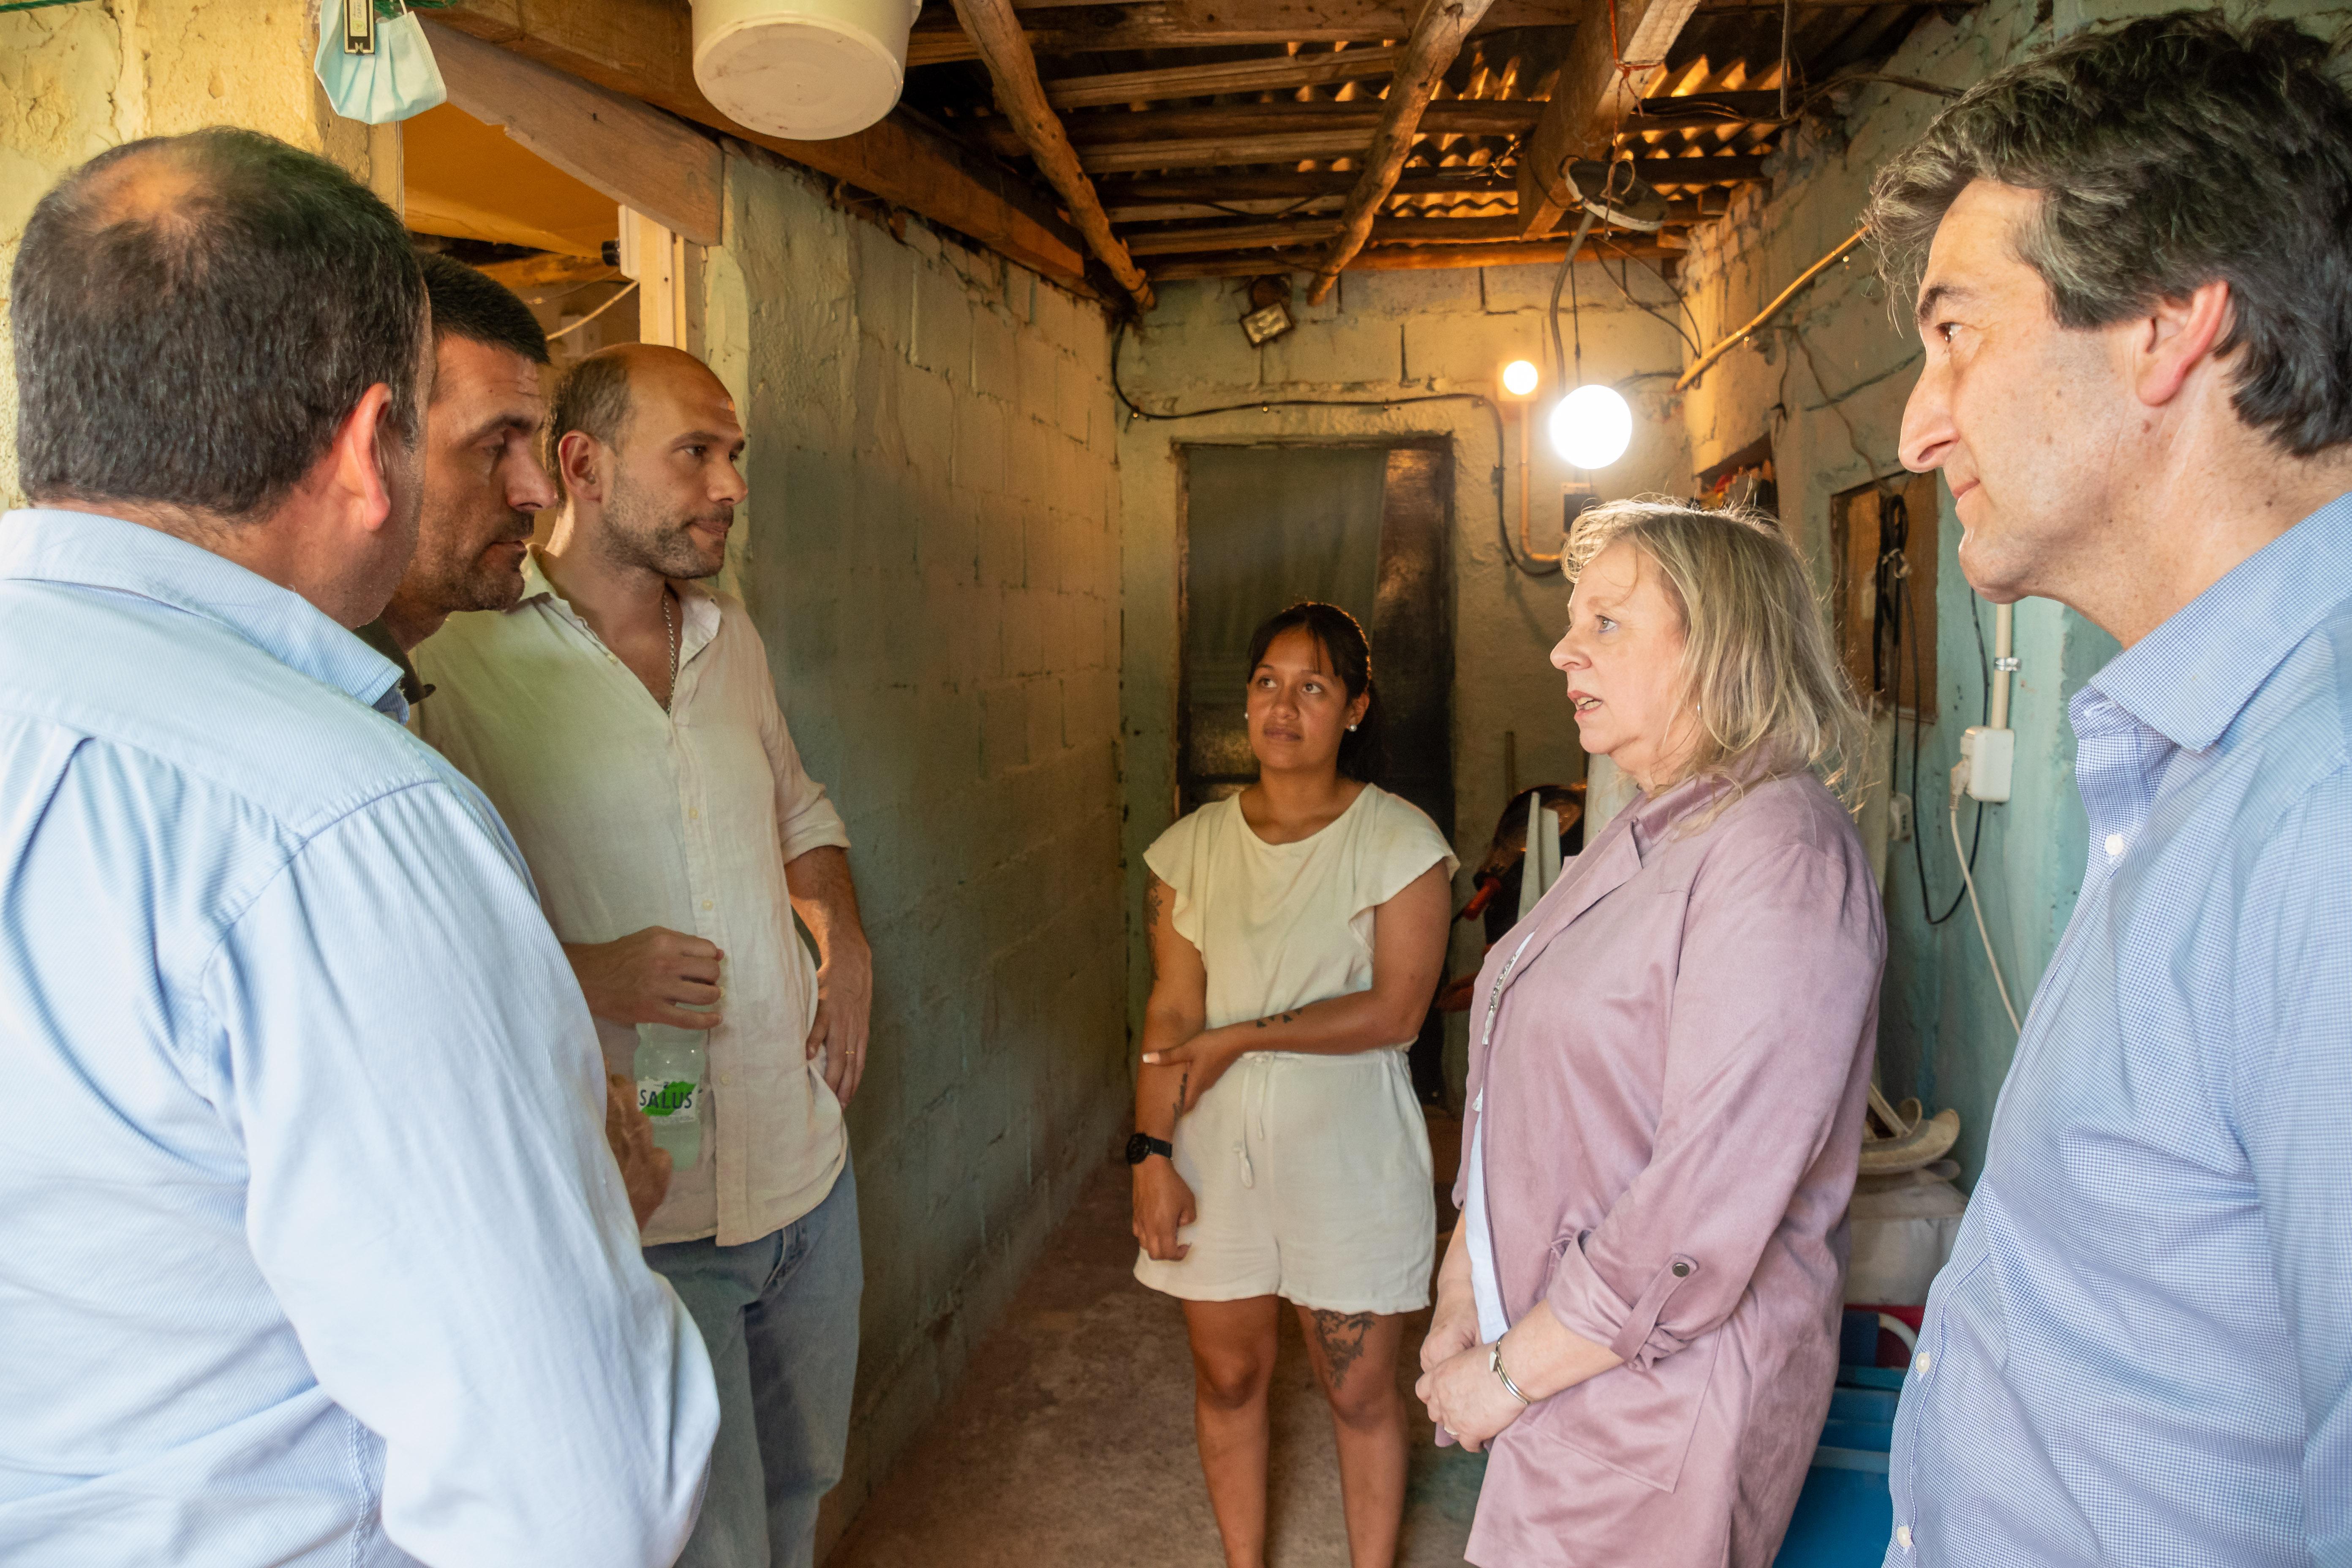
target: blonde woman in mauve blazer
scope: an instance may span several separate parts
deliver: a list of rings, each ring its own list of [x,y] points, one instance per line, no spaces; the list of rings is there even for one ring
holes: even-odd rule
[[[1774,1561],[1822,1427],[1834,1379],[1847,1246],[1843,1216],[1855,1176],[1885,943],[1880,895],[1850,816],[1822,777],[1859,757],[1861,720],[1799,559],[1769,519],[1635,500],[1586,513],[1570,542],[1570,627],[1554,651],[1586,752],[1609,755],[1643,791],[1593,839],[1528,917],[1493,950],[1475,994],[1465,1162],[1455,1196],[1465,1211],[1444,1262],[1418,1389],[1444,1440],[1492,1450],[1466,1555],[1482,1568],[1615,1565],[1765,1568]]]

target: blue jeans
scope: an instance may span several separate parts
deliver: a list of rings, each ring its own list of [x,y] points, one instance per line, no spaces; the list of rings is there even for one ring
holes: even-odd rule
[[[833,1189],[815,1209],[776,1233],[742,1246],[720,1246],[712,1238],[646,1247],[646,1262],[670,1280],[703,1335],[716,1379],[721,1415],[703,1508],[677,1568],[811,1568],[819,1501],[841,1479],[857,1354],[862,1257],[854,1173],[846,1164]]]

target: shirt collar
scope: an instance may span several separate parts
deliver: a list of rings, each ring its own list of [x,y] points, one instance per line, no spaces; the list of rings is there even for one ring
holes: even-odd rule
[[[1668,787],[1654,796],[1641,796],[1628,808],[1632,832],[1637,851],[1644,862],[1666,836],[1682,820],[1714,802],[1719,795],[1735,787],[1733,782],[1715,773],[1688,779]]]
[[[380,616],[374,621],[353,629],[353,635],[373,650],[394,664],[399,671],[399,689],[412,709],[436,689],[422,680],[406,651],[403,649]]]
[[[2092,678],[2087,685],[2185,751],[2200,752],[2214,744],[2284,658],[2352,587],[2352,492],[2314,512],[2234,568]]]
[[[397,668],[301,596],[216,553],[156,529],[104,514],[35,507],[0,515],[0,579],[52,582],[135,595],[224,625],[268,656],[402,721],[407,714]]]

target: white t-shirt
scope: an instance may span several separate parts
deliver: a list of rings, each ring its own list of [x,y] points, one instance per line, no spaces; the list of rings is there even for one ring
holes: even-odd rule
[[[1246,824],[1237,796],[1207,805],[1171,826],[1146,852],[1147,865],[1173,890],[1173,928],[1201,951],[1206,971],[1206,1025],[1210,1029],[1265,1017],[1309,1004],[1370,989],[1373,974],[1374,910],[1438,862],[1452,875],[1457,864],[1444,837],[1423,812],[1398,796],[1369,784],[1336,820],[1303,840],[1268,845]]]

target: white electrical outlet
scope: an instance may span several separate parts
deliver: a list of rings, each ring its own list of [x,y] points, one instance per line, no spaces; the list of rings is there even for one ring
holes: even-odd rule
[[[1897,793],[1891,795],[1889,801],[1889,841],[1896,843],[1910,841],[1914,832],[1914,801],[1907,794]]]
[[[1960,743],[1966,792],[1972,799],[1984,803],[2004,803],[2011,799],[2015,746],[2014,730],[1972,726],[1965,731]]]

